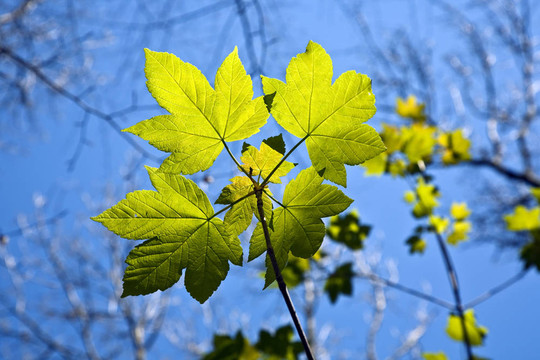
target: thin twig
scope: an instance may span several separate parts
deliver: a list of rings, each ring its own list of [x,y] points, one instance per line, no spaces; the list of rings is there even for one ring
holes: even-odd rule
[[[442,237],[439,233],[436,233],[437,242],[441,251],[445,265],[455,301],[456,305],[455,308],[461,321],[461,324],[465,342],[466,351],[468,360],[473,360],[473,356],[471,344],[469,336],[466,327],[464,313],[464,309],[461,298],[461,293],[457,275],[456,271],[449,253],[447,248]]]
[[[528,272],[528,269],[524,269],[509,279],[487,291],[483,294],[468,302],[464,307],[466,308],[470,308],[474,307],[483,302],[489,299],[498,293],[506,289],[522,279]]]
[[[304,137],[292,148],[286,153],[280,161],[269,174],[264,180],[261,184],[261,188],[267,185],[270,180],[271,177],[277,170],[286,159],[311,135],[309,134]]]
[[[450,310],[454,310],[456,306],[446,301],[411,288],[405,286],[393,281],[384,278],[379,276],[374,273],[356,273],[356,277],[365,278],[371,280],[371,281],[380,283],[413,296],[417,297]]]
[[[278,286],[285,301],[291,317],[295,326],[304,348],[304,350],[308,360],[313,360],[314,358],[313,354],[297,314],[278,265],[275,255],[273,247],[271,243],[270,236],[264,213],[262,195],[263,187],[259,187],[255,194],[257,198],[257,207],[266,242],[267,250],[267,254],[270,259],[274,272]]]
[[[111,114],[107,114],[85,102],[82,98],[70,92],[65,88],[57,84],[46,75],[42,71],[39,67],[29,62],[13,52],[8,48],[2,46],[0,49],[0,54],[2,53],[13,60],[15,63],[33,73],[38,78],[48,87],[55,92],[74,103],[84,111],[103,120],[115,130],[118,134],[121,137],[136,150],[140,152],[145,157],[159,162],[159,158],[143,149],[133,138],[124,133]]]

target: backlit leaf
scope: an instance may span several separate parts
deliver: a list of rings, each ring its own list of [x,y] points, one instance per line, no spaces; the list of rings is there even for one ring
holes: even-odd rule
[[[379,176],[383,174],[386,170],[387,166],[388,154],[386,153],[381,153],[373,158],[368,160],[361,164],[366,170],[365,175],[368,176]]]
[[[423,254],[425,250],[427,245],[426,241],[419,236],[417,235],[413,235],[407,239],[406,243],[409,247],[409,253],[413,254],[416,253]]]
[[[215,204],[221,204],[226,205],[236,203],[226,212],[224,219],[224,224],[229,227],[231,233],[238,235],[245,231],[251,223],[254,214],[259,219],[256,196],[253,192],[254,186],[251,180],[245,176],[239,176],[231,179],[231,184],[225,186]],[[272,218],[272,203],[269,197],[263,193],[263,207],[265,216],[269,222]]]
[[[332,216],[331,220],[326,232],[330,239],[339,243],[343,244],[352,250],[358,250],[363,248],[363,244],[365,239],[369,234],[371,230],[371,226],[362,224],[361,225],[358,213],[355,209],[344,215],[338,215]]]
[[[437,199],[440,195],[435,186],[431,184],[427,183],[420,177],[415,191],[416,199],[413,209],[413,215],[418,218],[424,217],[430,215],[433,211],[433,209],[439,205]],[[409,200],[411,198],[409,194]]]
[[[425,121],[426,117],[425,112],[424,114],[425,104],[423,103],[419,103],[414,95],[410,95],[406,100],[400,97],[397,98],[396,103],[396,113],[402,117],[411,119],[415,121],[419,121],[420,122]]]
[[[448,358],[443,352],[439,352],[437,353],[422,353],[422,357],[426,360],[448,360]]]
[[[125,130],[141,137],[160,150],[172,153],[161,165],[161,171],[173,173],[192,174],[209,168],[223,149],[224,143],[245,139],[258,132],[268,117],[268,112],[262,96],[254,99],[251,78],[246,74],[236,49],[226,58],[218,70],[215,82],[215,91],[210,85],[204,75],[194,66],[181,60],[172,54],[156,52],[146,49],[146,64],[145,69],[148,90],[160,105],[171,114],[157,116],[139,123]]]
[[[471,223],[467,221],[457,221],[453,223],[452,232],[448,235],[447,240],[448,244],[456,245],[460,242],[464,241],[468,239],[468,235],[471,229]]]
[[[439,234],[443,234],[446,230],[449,224],[450,220],[447,218],[431,215],[429,218],[429,222],[435,232]]]
[[[464,312],[465,327],[468,337],[469,341],[472,346],[477,346],[482,345],[485,337],[487,336],[488,330],[486,327],[477,324],[473,309],[469,309]],[[464,341],[463,329],[462,322],[460,317],[454,314],[450,314],[447,325],[446,331],[449,337],[457,341]]]
[[[327,179],[344,186],[346,185],[346,172],[344,164],[353,165],[359,164],[378,155],[386,149],[377,132],[369,126],[362,124],[375,114],[375,99],[371,89],[371,81],[367,76],[351,71],[344,73],[332,84],[333,69],[330,57],[320,45],[310,41],[305,52],[292,59],[287,69],[286,82],[262,76],[263,88],[266,95],[275,93],[272,105],[272,114],[280,125],[295,136],[305,140],[308,152],[314,168]]]
[[[92,219],[103,225],[116,234],[127,239],[151,239],[136,247],[127,258],[128,267],[124,279],[124,296],[145,294],[170,287],[179,276],[184,268],[186,269],[185,282],[186,289],[197,300],[202,303],[215,291],[229,270],[229,261],[237,265],[242,265],[242,249],[238,238],[229,232],[221,220],[212,216],[214,212],[208,199],[195,183],[179,175],[167,174],[148,167],[149,176],[157,191],[140,190],[127,194],[127,198]]]
[[[452,218],[459,221],[464,220],[470,216],[471,212],[468,208],[466,203],[452,203],[450,211]]]
[[[314,255],[321,245],[325,234],[325,226],[320,218],[336,215],[342,212],[353,202],[333,185],[322,184],[323,178],[311,167],[300,172],[296,179],[289,182],[285,189],[282,203],[283,207],[275,208],[273,222],[274,230],[270,230],[270,237],[279,267],[283,269],[287,262],[289,251],[297,257],[308,258]],[[261,224],[259,223],[255,229],[251,238],[249,259],[251,260],[261,255],[266,249],[266,245]],[[275,280],[275,274],[268,258],[265,288]]]
[[[260,150],[259,150],[252,146],[248,146],[246,150],[242,154],[241,160],[243,169],[248,173],[251,171],[253,176],[261,176],[264,180],[278,164],[284,155],[275,150],[265,142],[262,142]],[[268,180],[273,183],[281,183],[280,177],[284,176],[289,173],[291,169],[293,169],[295,165],[285,160],[272,175],[272,177]]]
[[[515,231],[522,231],[531,230],[535,229],[540,228],[540,207],[536,207],[529,209],[521,205],[519,205],[514,209],[514,213],[504,216],[504,220],[506,221],[508,230]]]
[[[438,141],[440,145],[445,149],[442,156],[442,160],[445,165],[455,164],[461,161],[465,161],[470,159],[471,157],[469,150],[471,145],[470,140],[466,139],[463,135],[463,131],[459,128],[458,130],[440,135]]]

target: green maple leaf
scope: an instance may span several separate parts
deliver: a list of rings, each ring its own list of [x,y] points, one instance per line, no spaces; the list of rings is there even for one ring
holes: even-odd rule
[[[352,281],[354,274],[352,267],[352,263],[348,262],[340,266],[327,278],[324,286],[324,290],[328,295],[332,304],[336,302],[340,294],[344,295],[351,296],[353,288]]]
[[[270,356],[264,358],[269,360],[280,359],[294,360],[299,358],[299,354],[303,353],[303,347],[301,342],[297,341],[293,341],[294,337],[294,329],[289,325],[279,327],[274,334],[272,334],[266,330],[261,330],[259,333],[259,339],[256,344],[256,348],[265,354]]]
[[[267,96],[275,93],[271,106],[272,114],[280,125],[295,136],[304,140],[314,168],[326,179],[346,187],[346,172],[344,164],[356,165],[374,157],[386,149],[378,133],[371,127],[363,123],[375,114],[375,98],[371,90],[371,81],[367,76],[351,71],[345,72],[332,84],[333,71],[331,58],[320,45],[310,41],[305,52],[292,59],[287,68],[286,82],[262,76],[263,90]]]
[[[133,249],[126,261],[129,265],[124,276],[124,290],[122,296],[146,294],[167,289],[179,280],[183,269],[186,269],[185,280],[186,289],[197,300],[202,303],[215,291],[229,271],[229,261],[237,265],[242,265],[242,250],[239,239],[229,231],[220,219],[213,217],[214,211],[206,195],[194,182],[179,175],[167,174],[147,166],[148,172],[153,185],[157,191],[140,190],[127,194],[125,199],[92,219],[101,223],[111,231],[125,239],[150,239]]]
[[[252,100],[253,94],[251,77],[246,73],[235,48],[218,69],[215,81],[215,91],[210,85],[205,77],[195,66],[182,61],[173,54],[156,52],[145,49],[146,57],[145,71],[148,89],[160,106],[169,111],[170,115],[157,116],[139,123],[125,130],[141,137],[160,150],[172,153],[159,168],[164,172],[189,174],[208,169],[223,149],[225,143],[245,139],[258,132],[265,123],[269,115],[262,96]]]
[[[256,197],[253,192],[254,188],[253,182],[247,176],[239,176],[231,179],[231,184],[224,187],[219,197],[215,203],[224,205],[233,204],[224,217],[224,222],[233,234],[238,235],[245,231],[251,223],[254,214],[260,220],[258,210]],[[272,217],[272,203],[267,194],[263,194],[263,208],[266,220],[271,221]]]
[[[274,210],[273,217],[273,230],[269,229],[271,241],[279,268],[283,269],[287,263],[289,251],[295,256],[303,258],[308,258],[314,255],[321,245],[325,234],[325,227],[321,218],[336,215],[347,209],[353,201],[333,185],[322,184],[323,179],[312,166],[311,167],[300,172],[296,179],[289,182],[284,191],[282,206]],[[259,223],[253,233],[250,244],[249,257],[248,261],[255,259],[266,250],[266,244],[261,223]],[[267,267],[265,288],[275,280],[275,275],[269,259],[267,256]]]
[[[249,144],[242,154],[241,160],[243,164],[242,167],[245,171],[247,173],[251,172],[254,177],[260,175],[264,180],[283,158],[283,154],[275,150],[265,142],[262,141],[260,150]],[[280,177],[284,176],[290,172],[295,166],[293,163],[287,161],[283,161],[268,181],[274,183],[281,183]]]

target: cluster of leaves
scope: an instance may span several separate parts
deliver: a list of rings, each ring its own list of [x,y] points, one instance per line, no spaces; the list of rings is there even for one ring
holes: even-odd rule
[[[449,217],[440,216],[434,214],[434,210],[440,205],[438,199],[440,196],[438,189],[432,184],[426,183],[425,177],[418,177],[416,188],[412,191],[405,192],[404,199],[413,206],[412,213],[414,217],[419,219],[428,218],[428,224],[416,226],[413,234],[406,241],[410,253],[422,253],[425,251],[427,244],[422,234],[431,232],[445,237],[448,244],[456,246],[461,242],[467,240],[472,227],[471,223],[467,220],[471,213],[466,203],[452,203]]]
[[[460,129],[450,132],[445,132],[429,124],[429,117],[425,112],[425,105],[418,102],[414,96],[409,96],[407,100],[397,98],[396,113],[406,120],[406,125],[398,126],[383,124],[381,135],[389,151],[364,163],[366,176],[388,174],[394,177],[414,177],[416,183],[413,190],[405,192],[404,198],[407,203],[411,204],[413,217],[424,222],[415,228],[413,233],[406,241],[411,254],[424,252],[427,246],[424,235],[428,233],[434,234],[439,240],[455,246],[468,239],[472,224],[468,220],[471,212],[466,203],[451,203],[449,216],[443,216],[436,213],[441,195],[438,188],[433,184],[433,178],[427,174],[426,168],[436,160],[447,166],[470,160],[470,141],[466,139]],[[464,314],[463,320],[457,314],[450,314],[446,331],[450,338],[457,341],[465,342],[463,326],[465,327],[469,344],[473,346],[482,345],[488,330],[484,327],[477,325],[473,309],[469,309]],[[425,360],[447,360],[446,354],[440,353],[423,353]],[[536,225],[529,221],[527,230],[540,226],[540,222]],[[522,224],[515,229],[525,230]],[[522,213],[515,217],[522,220]]]
[[[505,215],[504,219],[506,222],[508,230],[516,232],[524,232],[528,233],[531,239],[521,250],[521,257],[525,264],[526,269],[535,266],[540,272],[540,188],[531,188],[531,196],[534,197],[537,205],[530,208],[520,205],[516,206],[513,213]]]
[[[287,69],[286,82],[262,76],[264,96],[253,99],[253,85],[240,60],[236,49],[227,57],[217,71],[214,88],[197,68],[171,54],[146,50],[146,73],[148,89],[159,105],[170,112],[141,122],[125,130],[142,138],[158,149],[170,154],[158,169],[148,168],[150,179],[156,191],[142,190],[127,194],[126,198],[94,218],[116,234],[127,239],[147,240],[135,247],[128,256],[122,296],[146,294],[168,288],[178,281],[185,268],[185,288],[201,304],[206,301],[226,277],[230,263],[241,266],[243,262],[243,251],[238,236],[249,228],[254,216],[258,222],[251,236],[248,262],[265,253],[271,243],[279,269],[284,269],[291,254],[303,260],[312,257],[320,247],[326,232],[322,218],[338,215],[353,202],[335,186],[322,183],[325,179],[346,187],[346,165],[357,165],[383,152],[386,148],[377,132],[365,123],[375,112],[375,98],[371,90],[371,81],[367,76],[351,71],[344,73],[332,84],[333,71],[331,58],[320,45],[310,41],[305,52],[292,59]],[[216,213],[206,194],[192,181],[183,176],[209,169],[224,148],[243,175],[231,178],[231,183],[223,188],[216,204],[226,206]],[[247,139],[259,131],[269,116],[269,109],[277,123],[300,140],[287,153],[283,137],[277,136],[264,140],[259,148],[244,143],[239,163],[229,148],[228,143]],[[285,186],[282,201],[275,199],[268,186],[281,180],[295,165],[285,160],[304,142],[313,166],[303,170]],[[265,288],[276,279],[268,253]],[[269,237],[265,235],[264,223],[268,223]],[[226,211],[223,221],[217,216]]]
[[[439,156],[444,165],[453,165],[470,159],[470,140],[464,137],[463,131],[459,129],[450,132],[446,132],[428,123],[425,111],[425,104],[417,102],[415,96],[409,96],[407,100],[397,98],[396,112],[402,117],[408,120],[408,124],[401,126],[383,124],[381,136],[388,150],[384,153],[362,164],[366,169],[366,175],[374,175],[378,176],[386,173],[395,176],[403,177],[421,172],[426,165],[431,163],[435,157]]]
[[[293,328],[289,325],[278,328],[274,334],[264,330],[259,331],[259,338],[257,342],[253,344],[245,337],[240,330],[232,337],[228,335],[215,335],[213,341],[213,350],[202,356],[202,360],[255,360],[263,358],[270,360],[286,359],[287,360],[296,360],[299,354],[303,352],[303,347],[301,343],[292,341],[293,335]]]

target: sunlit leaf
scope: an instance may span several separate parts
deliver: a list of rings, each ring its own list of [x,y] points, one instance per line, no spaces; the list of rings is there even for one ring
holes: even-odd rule
[[[424,217],[430,215],[433,211],[433,209],[439,205],[437,199],[440,195],[435,186],[424,181],[423,178],[419,178],[417,186],[415,190],[416,200],[414,204],[413,211],[413,215],[418,218]]]
[[[455,221],[452,226],[452,232],[448,235],[447,240],[448,244],[456,245],[460,242],[467,240],[470,231],[472,226],[470,222],[466,221]]]
[[[259,217],[257,206],[257,201],[254,192],[254,186],[252,181],[246,176],[240,176],[230,179],[231,183],[223,188],[219,197],[216,201],[216,204],[221,204],[226,205],[234,203],[225,215],[224,222],[232,234],[238,235],[245,231],[251,223],[254,214],[258,219]],[[265,214],[265,218],[270,221],[272,217],[272,203],[269,197],[264,193],[262,194],[263,202],[263,209]]]
[[[195,299],[202,303],[215,291],[229,270],[229,261],[237,265],[242,265],[242,249],[238,238],[229,232],[221,220],[212,216],[214,212],[208,199],[195,183],[179,175],[161,173],[156,169],[148,167],[149,176],[157,191],[140,190],[128,194],[125,199],[92,219],[101,223],[114,233],[122,237],[135,240],[156,238],[145,242],[134,249],[127,260],[129,266],[124,277],[124,296],[145,294],[170,287],[179,276],[184,268],[186,269],[185,284],[187,290]]]
[[[469,309],[464,312],[465,328],[468,336],[469,342],[472,346],[478,346],[482,345],[486,336],[489,330],[485,327],[477,324],[473,309]],[[463,332],[462,321],[460,317],[454,314],[450,314],[447,325],[446,331],[449,337],[457,341],[465,341]]]
[[[437,215],[431,215],[429,218],[429,222],[433,229],[437,234],[443,234],[446,230],[450,222],[448,218],[436,216]]]
[[[437,353],[422,353],[422,357],[426,360],[448,360],[448,357],[443,352],[439,352]]]
[[[242,154],[241,160],[243,168],[248,174],[251,170],[254,177],[259,175],[265,180],[270,173],[279,163],[283,156],[284,155],[275,150],[265,142],[262,142],[260,150],[252,146],[248,146]],[[295,165],[285,160],[274,173],[269,181],[273,183],[281,183],[280,177],[287,175]]]
[[[371,90],[371,81],[367,76],[351,71],[344,73],[332,84],[333,69],[330,57],[320,45],[310,41],[305,52],[292,59],[287,69],[286,82],[262,76],[263,89],[266,95],[276,93],[272,103],[272,114],[280,125],[298,138],[305,139],[308,152],[314,168],[326,179],[341,185],[346,186],[346,172],[344,164],[356,165],[374,157],[386,149],[380,137],[372,127],[363,123],[375,114],[375,98]]]
[[[463,135],[463,131],[459,128],[458,130],[440,135],[438,141],[440,145],[444,148],[442,159],[443,163],[447,165],[459,163],[461,161],[465,161],[471,159],[470,150],[471,145],[470,140],[466,139]]]
[[[433,154],[436,141],[434,136],[436,132],[436,128],[422,124],[414,124],[409,127],[404,127],[401,129],[404,145],[403,143],[402,151],[407,157],[410,163],[414,164],[421,160],[424,161],[428,161]]]
[[[426,117],[425,112],[424,114],[425,104],[423,103],[419,103],[414,95],[410,95],[406,100],[400,97],[397,98],[396,103],[396,113],[402,117],[412,119],[412,120],[421,122],[425,121]]]
[[[337,215],[343,211],[353,202],[334,186],[327,184],[322,184],[323,178],[311,167],[300,172],[296,179],[289,182],[285,189],[282,203],[283,207],[275,209],[273,218],[274,230],[270,230],[270,237],[279,267],[283,269],[288,259],[289,250],[297,257],[308,258],[314,255],[321,245],[325,234],[325,227],[321,218]],[[249,259],[251,260],[261,255],[266,249],[265,240],[262,227],[260,222],[255,229],[251,238]],[[268,258],[265,288],[275,280],[275,274]]]
[[[471,212],[468,208],[466,203],[452,203],[450,211],[450,213],[453,219],[458,220],[456,221],[464,220],[470,216]]]
[[[246,74],[236,49],[226,58],[218,70],[215,82],[215,91],[210,85],[204,75],[194,66],[181,60],[172,54],[156,52],[146,49],[146,64],[145,69],[148,90],[160,105],[171,114],[157,116],[139,123],[125,130],[141,137],[160,150],[171,153],[159,168],[164,172],[189,174],[208,169],[223,149],[224,143],[245,139],[258,132],[268,117],[268,112],[262,96],[252,100],[253,92],[251,77]]]
[[[373,158],[368,160],[361,164],[366,170],[365,175],[368,176],[380,176],[385,172],[387,165],[388,153],[381,153]]]
[[[426,241],[419,236],[417,235],[413,235],[407,239],[406,243],[409,247],[409,253],[413,254],[416,253],[423,254],[425,250],[427,245]]]
[[[506,221],[508,230],[515,231],[522,231],[531,230],[535,229],[540,228],[540,207],[536,207],[529,209],[521,205],[519,205],[514,209],[514,213],[504,216],[504,220]]]

